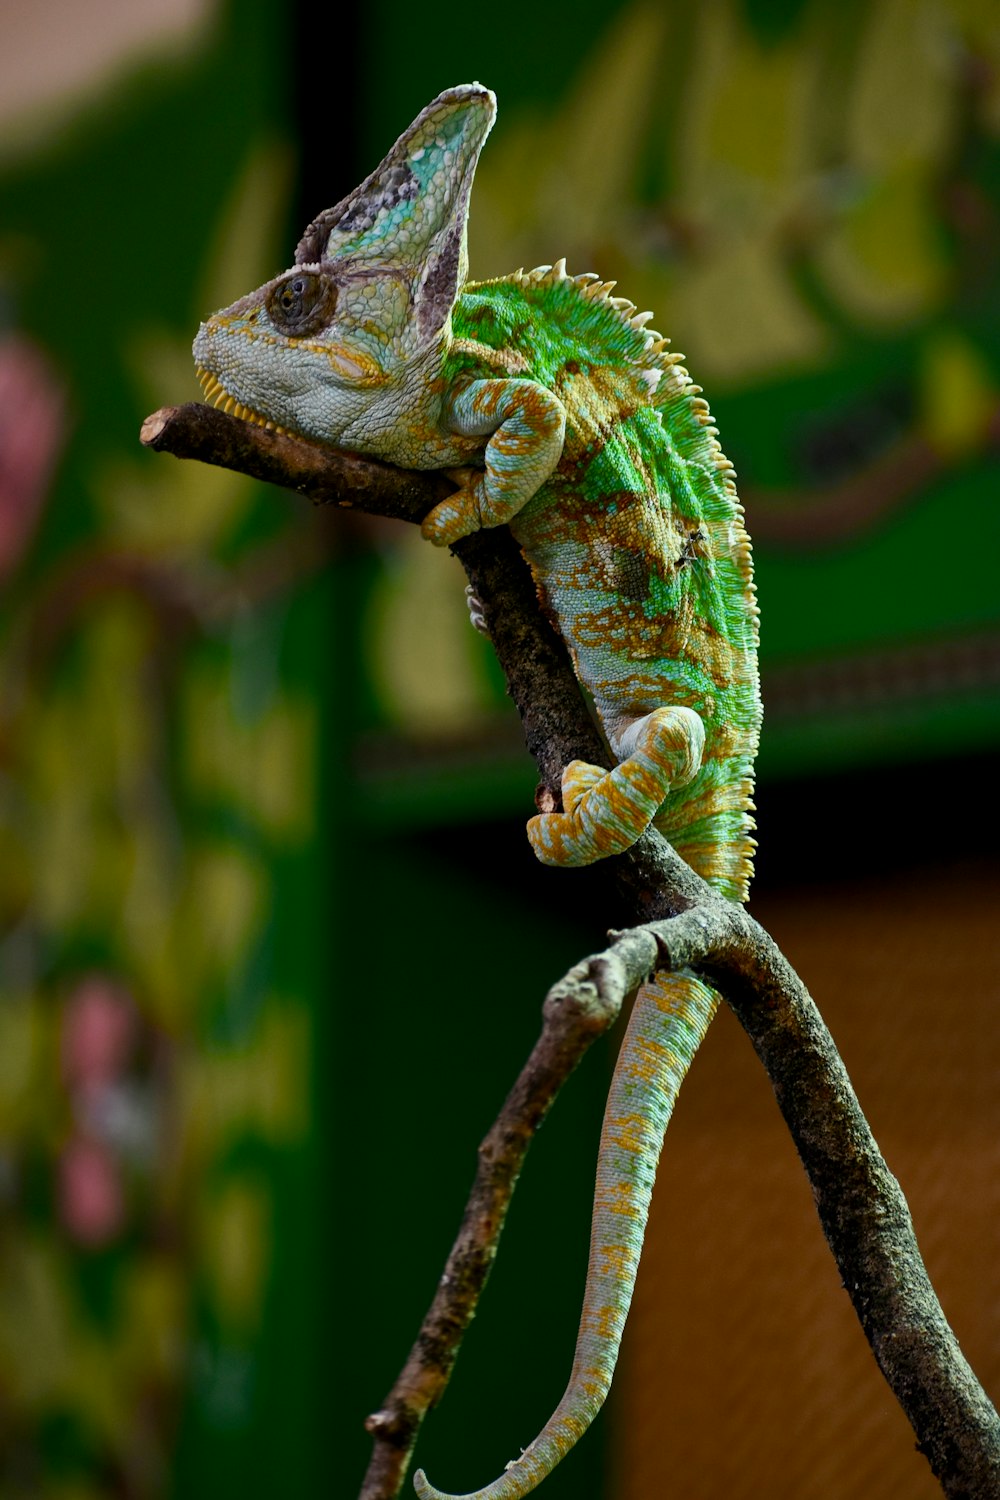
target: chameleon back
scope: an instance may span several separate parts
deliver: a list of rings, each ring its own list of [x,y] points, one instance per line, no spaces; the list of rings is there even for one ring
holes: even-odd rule
[[[512,376],[532,378],[556,393],[566,408],[565,444],[557,470],[509,524],[533,571],[541,600],[567,643],[612,755],[621,760],[621,735],[627,724],[665,704],[684,705],[700,715],[707,735],[701,766],[689,782],[669,792],[655,824],[694,868],[728,897],[745,901],[751,872],[752,770],[761,717],[756,664],[757,618],[750,549],[730,465],[721,452],[706,404],[666,342],[644,328],[633,307],[592,277],[568,278],[561,265],[465,287],[453,314],[454,341],[445,370],[449,378]]]

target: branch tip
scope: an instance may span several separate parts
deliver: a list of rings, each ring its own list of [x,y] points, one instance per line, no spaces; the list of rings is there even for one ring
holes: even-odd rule
[[[140,442],[146,447],[154,447],[168,424],[173,408],[161,408],[144,419],[140,431]]]

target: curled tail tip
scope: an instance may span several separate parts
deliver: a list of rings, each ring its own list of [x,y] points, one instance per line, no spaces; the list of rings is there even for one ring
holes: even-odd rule
[[[430,1484],[422,1469],[415,1472],[413,1478],[414,1489],[421,1500],[475,1500],[472,1495],[460,1496],[440,1491]],[[477,1490],[476,1495],[480,1494]]]
[[[511,1471],[518,1469],[518,1460],[508,1464],[504,1474],[485,1487],[463,1495],[456,1495],[438,1490],[429,1483],[423,1470],[415,1471],[413,1478],[414,1489],[421,1500],[516,1500],[528,1494],[545,1475],[539,1474],[526,1477],[522,1469],[512,1477]]]
[[[440,1491],[430,1484],[423,1470],[418,1470],[414,1473],[413,1480],[414,1488],[421,1500],[478,1500],[479,1495],[488,1495],[492,1487],[488,1487],[486,1491],[476,1491],[466,1495],[457,1495]]]
[[[421,1468],[415,1472],[413,1478],[414,1489],[421,1500],[454,1500],[454,1497],[447,1496],[433,1487],[427,1479],[424,1472]]]
[[[486,1495],[490,1493],[490,1488],[484,1491],[475,1491],[465,1495],[456,1495],[449,1492],[440,1491],[429,1482],[422,1469],[415,1472],[413,1478],[414,1489],[421,1500],[478,1500],[479,1495]]]

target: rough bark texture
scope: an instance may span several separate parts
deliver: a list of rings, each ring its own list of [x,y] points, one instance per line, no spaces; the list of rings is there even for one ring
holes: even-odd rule
[[[368,1425],[376,1444],[360,1500],[391,1500],[401,1487],[422,1416],[440,1397],[493,1260],[504,1217],[527,1146],[561,1086],[593,1038],[612,1022],[625,997],[654,967],[687,965],[700,971],[736,1011],[766,1069],[812,1185],[820,1219],[864,1332],[945,1494],[956,1500],[993,1500],[1000,1495],[1000,1421],[957,1345],[924,1270],[904,1197],[878,1150],[828,1031],[801,981],[759,925],[711,891],[658,835],[649,834],[602,872],[639,927],[619,935],[607,951],[578,965],[548,994],[541,1037],[480,1151],[478,1171],[461,1229],[426,1320],[395,1386]],[[562,766],[574,757],[599,762],[603,755],[561,642],[540,613],[528,571],[506,529],[469,537],[454,548],[466,568],[515,702],[550,805],[555,805]],[[143,440],[150,448],[229,467],[297,491],[315,500],[415,522],[452,486],[440,475],[410,473],[261,430],[200,404],[157,412],[144,423]]]

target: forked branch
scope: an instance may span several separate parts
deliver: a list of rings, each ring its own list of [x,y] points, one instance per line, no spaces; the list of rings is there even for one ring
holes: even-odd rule
[[[376,1441],[360,1500],[389,1500],[399,1492],[422,1417],[441,1395],[489,1270],[524,1152],[559,1089],[593,1038],[610,1024],[625,998],[655,967],[691,966],[717,988],[737,1014],[765,1067],[811,1183],[823,1228],[872,1350],[945,1494],[955,1500],[994,1500],[1000,1493],[1000,1420],[957,1345],[924,1269],[903,1195],[878,1150],[832,1040],[804,986],[762,928],[707,887],[659,836],[648,833],[632,850],[608,862],[606,873],[639,926],[619,935],[605,952],[576,966],[547,998],[542,1035],[480,1151],[477,1176],[461,1228],[429,1313],[396,1385],[368,1425]],[[561,767],[574,757],[598,763],[603,756],[561,643],[540,615],[527,569],[504,529],[467,538],[453,549],[465,566],[522,720],[547,799],[557,797]],[[144,423],[143,442],[156,450],[218,464],[302,493],[312,500],[417,522],[450,487],[441,476],[406,472],[262,430],[200,404],[158,411]]]

